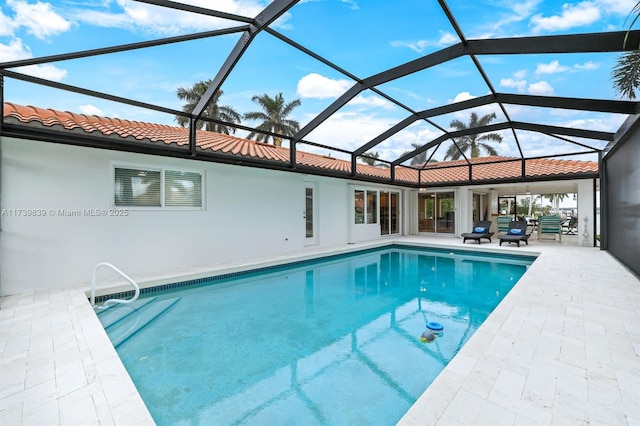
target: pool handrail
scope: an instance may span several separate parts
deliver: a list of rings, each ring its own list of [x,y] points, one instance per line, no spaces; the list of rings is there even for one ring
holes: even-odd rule
[[[92,276],[91,295],[91,307],[96,308],[95,304],[96,282],[96,276],[97,270],[101,267],[107,267],[113,270],[134,286],[135,292],[134,296],[130,299],[109,299],[103,303],[102,308],[105,308],[110,305],[114,303],[126,304],[131,303],[137,300],[139,296],[140,289],[137,283],[131,278],[119,269],[113,265],[106,262],[102,262],[97,264],[94,268]]]

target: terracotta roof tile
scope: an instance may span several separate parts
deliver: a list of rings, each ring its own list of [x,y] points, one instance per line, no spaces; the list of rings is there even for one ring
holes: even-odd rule
[[[29,106],[23,106],[12,103],[4,103],[4,120],[9,123],[12,121],[32,125],[40,125],[58,130],[83,131],[89,133],[97,132],[106,136],[144,142],[159,143],[181,147],[188,146],[189,132],[186,128],[166,125],[72,113]],[[289,149],[223,134],[199,130],[196,133],[196,146],[201,151],[289,163]],[[430,163],[421,172],[411,167],[398,166],[395,170],[395,177],[398,182],[430,184],[461,184],[469,181],[469,167],[465,159],[445,162]],[[561,160],[552,159],[530,159],[525,161],[526,176],[530,178],[588,174],[593,175],[598,173],[598,163],[591,161]],[[521,159],[495,156],[469,159],[472,166],[472,179],[477,182],[520,178],[522,165]],[[347,174],[351,174],[351,165],[349,161],[296,150],[296,160],[299,164]],[[391,169],[357,163],[357,174],[378,178],[387,179],[391,178]]]

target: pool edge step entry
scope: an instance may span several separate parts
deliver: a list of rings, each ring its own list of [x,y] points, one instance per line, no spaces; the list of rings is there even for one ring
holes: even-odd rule
[[[158,297],[155,297],[144,300],[140,300],[128,305],[121,305],[115,304],[97,312],[97,316],[105,329],[108,329],[127,317],[144,308],[149,304],[155,301]]]
[[[114,347],[116,348],[133,336],[142,329],[173,307],[181,298],[179,297],[170,299],[158,300],[155,298],[139,307],[132,312],[128,312],[124,317],[108,327],[104,327]]]

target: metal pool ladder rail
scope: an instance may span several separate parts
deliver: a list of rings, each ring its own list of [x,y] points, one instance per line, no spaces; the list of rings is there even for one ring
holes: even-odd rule
[[[91,303],[92,307],[96,308],[95,304],[96,282],[96,276],[97,270],[101,267],[107,267],[113,270],[134,286],[135,292],[133,298],[125,300],[123,299],[110,299],[104,302],[101,308],[105,308],[115,303],[126,304],[131,303],[137,300],[139,295],[140,291],[138,284],[132,279],[127,275],[119,269],[110,263],[103,262],[96,265],[93,271],[92,277],[91,296]]]

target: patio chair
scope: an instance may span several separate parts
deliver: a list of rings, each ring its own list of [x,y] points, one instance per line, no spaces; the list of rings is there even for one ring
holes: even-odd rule
[[[578,222],[578,218],[576,217],[571,217],[570,219],[562,223],[562,230],[564,234],[569,235],[576,235],[577,231]]]
[[[480,244],[482,238],[488,239],[490,243],[491,239],[494,233],[490,231],[492,221],[476,221],[473,225],[473,230],[469,233],[462,233],[461,235],[463,238],[463,244],[468,240],[472,240],[476,241]]]
[[[561,241],[562,235],[561,224],[561,220],[559,216],[553,215],[548,216],[542,216],[539,218],[538,229],[538,240],[542,239],[544,235],[552,235],[555,241],[555,235],[558,235],[558,240]]]
[[[511,221],[508,226],[507,234],[499,234],[498,237],[500,241],[500,247],[503,242],[516,243],[519,248],[520,242],[523,241],[528,245],[528,240],[531,234],[527,234],[527,222],[518,220],[516,221]]]
[[[512,216],[497,216],[496,219],[496,223],[498,230],[497,228],[498,233],[506,233],[508,230],[509,224],[512,220]]]

